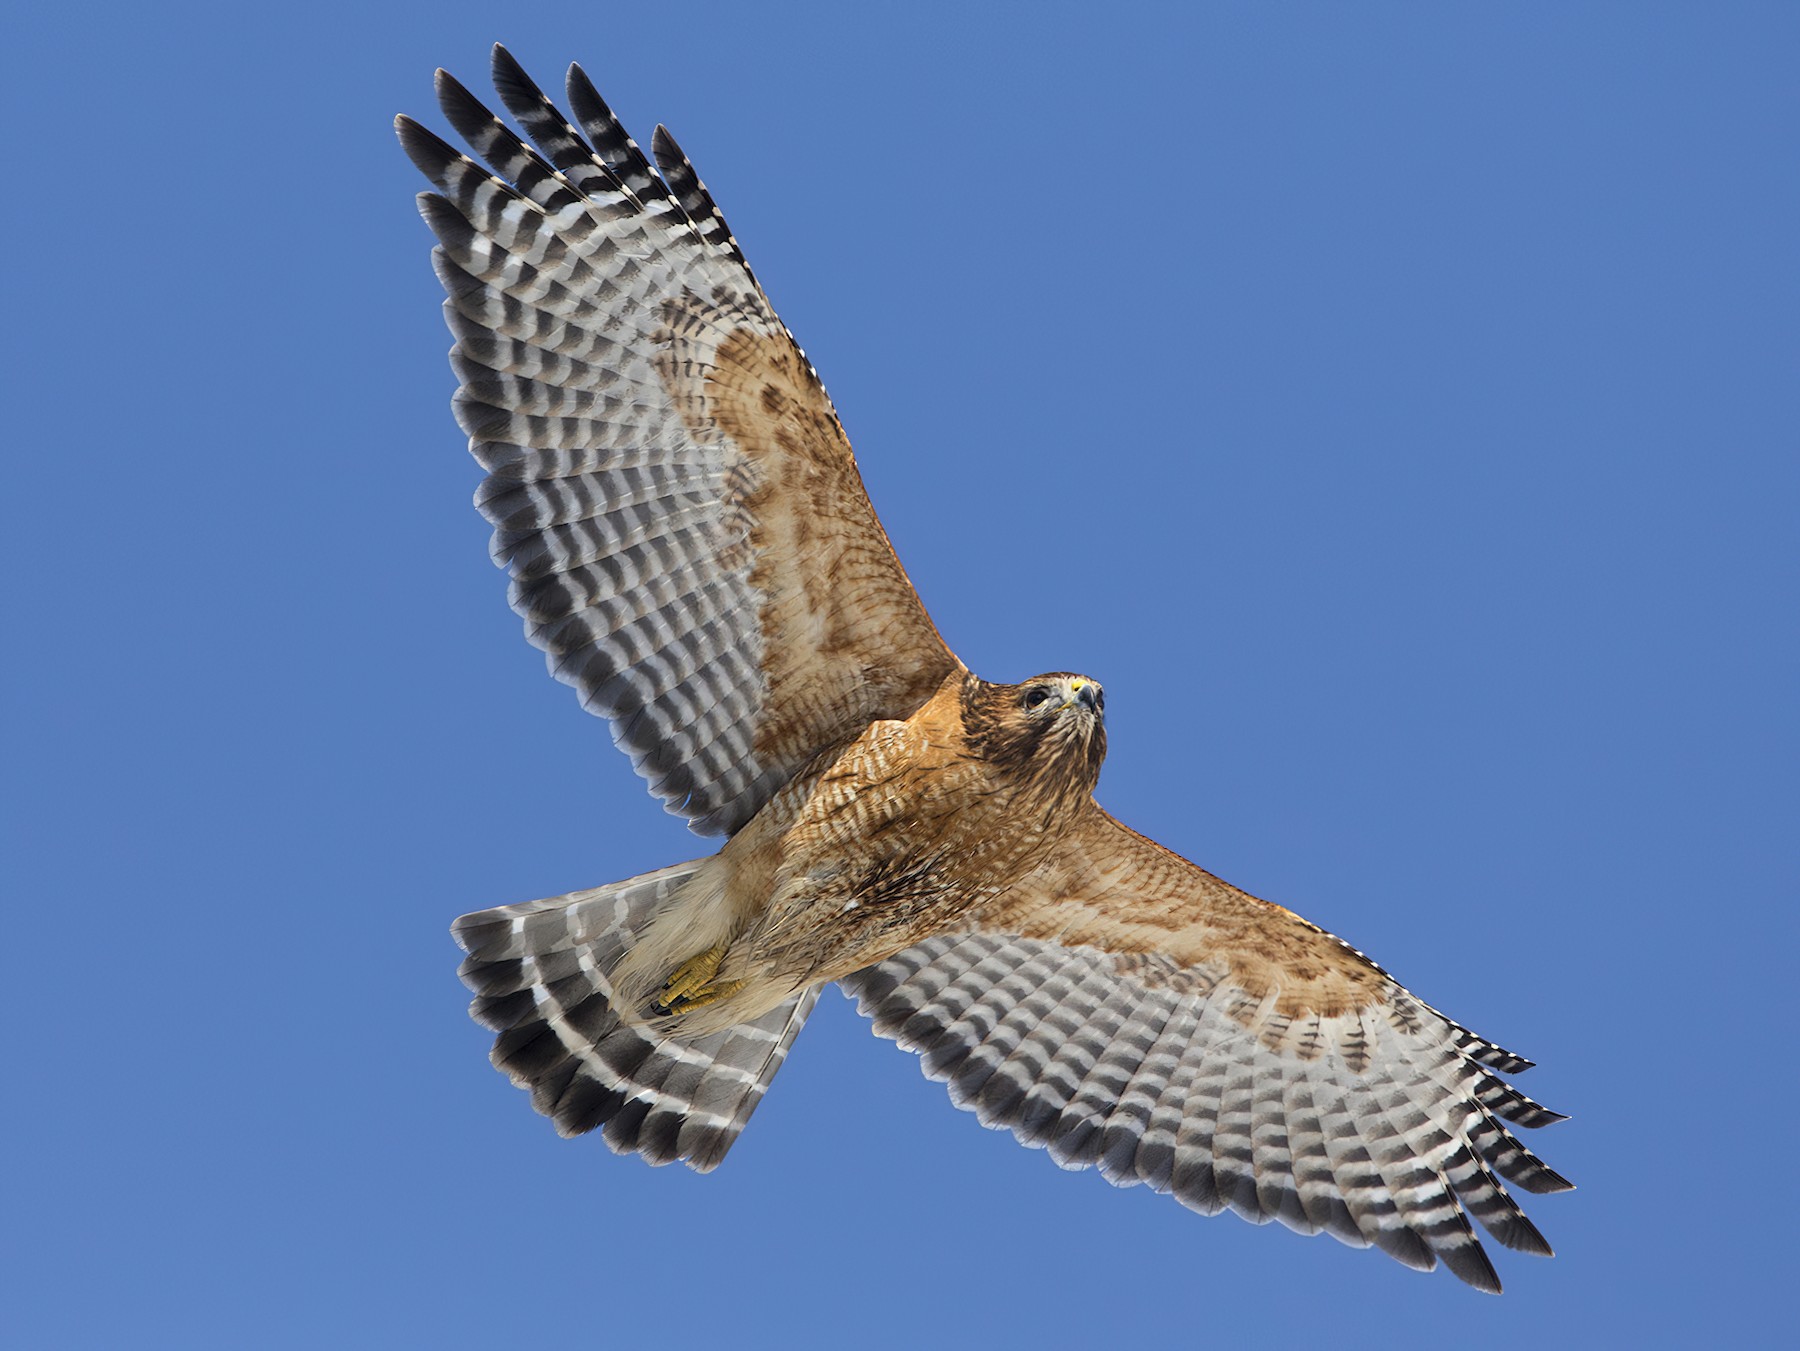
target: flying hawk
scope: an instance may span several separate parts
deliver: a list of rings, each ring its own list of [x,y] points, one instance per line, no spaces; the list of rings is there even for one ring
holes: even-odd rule
[[[454,342],[455,412],[487,477],[476,497],[527,633],[671,811],[727,841],[717,854],[590,890],[466,915],[454,924],[475,1019],[498,1034],[491,1058],[567,1136],[598,1129],[612,1149],[711,1170],[743,1129],[826,982],[835,980],[980,1121],[1120,1185],[1146,1184],[1205,1214],[1223,1210],[1380,1249],[1420,1270],[1442,1263],[1478,1289],[1501,1288],[1468,1217],[1509,1248],[1551,1252],[1501,1181],[1537,1193],[1569,1187],[1508,1129],[1561,1119],[1497,1078],[1530,1066],[1419,1001],[1357,950],[1293,913],[1230,886],[1110,817],[1092,798],[1105,750],[1104,692],[1092,678],[1062,671],[1007,685],[980,680],[947,648],[909,582],[868,500],[842,427],[815,371],[776,315],[707,190],[665,129],[655,131],[653,168],[577,66],[567,78],[572,123],[499,47],[493,81],[530,145],[442,70],[436,80],[442,112],[487,167],[401,116],[401,145],[437,191],[420,195]]]

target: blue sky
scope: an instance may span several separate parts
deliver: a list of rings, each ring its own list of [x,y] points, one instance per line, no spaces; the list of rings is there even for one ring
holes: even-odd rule
[[[4,1325],[14,1346],[1037,1345],[1612,1345],[1773,1344],[1791,1327],[1794,923],[1800,308],[1800,11],[1790,5],[1275,5],[944,7],[325,4],[270,11],[183,3],[65,8],[9,18],[8,410],[6,889],[12,914]],[[441,63],[478,88],[495,38],[550,84],[577,58],[639,136],[665,120],[701,168],[773,298],[831,387],[894,542],[953,648],[992,679],[1072,667],[1107,683],[1112,750],[1099,795],[1117,815],[1229,879],[1338,931],[1452,1016],[1541,1062],[1520,1085],[1575,1119],[1533,1139],[1580,1190],[1530,1203],[1558,1258],[1497,1257],[1509,1293],[1496,1301],[1383,1259],[1070,1175],[977,1124],[830,995],[727,1165],[704,1178],[559,1140],[485,1061],[446,928],[457,913],[615,879],[700,853],[519,637],[469,498],[479,475],[452,421],[439,293],[392,114],[435,118],[429,77]]]

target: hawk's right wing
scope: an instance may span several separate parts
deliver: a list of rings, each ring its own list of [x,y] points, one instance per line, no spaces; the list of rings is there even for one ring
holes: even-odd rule
[[[495,49],[497,91],[538,148],[534,151],[445,72],[437,77],[443,112],[493,173],[406,117],[396,120],[402,146],[439,191],[421,195],[421,211],[441,241],[433,259],[447,291],[458,417],[487,476],[476,502],[494,526],[493,557],[511,571],[510,599],[556,677],[578,689],[585,708],[605,717],[653,792],[700,833],[734,832],[815,752],[857,734],[873,719],[907,717],[958,664],[928,618],[871,508],[842,429],[817,375],[772,310],[702,182],[661,128],[653,142],[660,178],[576,66],[568,90],[581,130],[564,118],[502,48]]]

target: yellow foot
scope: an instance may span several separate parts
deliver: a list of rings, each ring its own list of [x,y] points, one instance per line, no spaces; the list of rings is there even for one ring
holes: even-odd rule
[[[654,1007],[658,1014],[682,1012],[709,1004],[736,992],[743,984],[742,980],[717,983],[713,980],[726,954],[727,944],[721,943],[682,963],[661,988]]]
[[[743,988],[745,982],[740,980],[708,984],[690,995],[673,998],[666,996],[656,1010],[659,1014],[685,1013],[729,997]]]

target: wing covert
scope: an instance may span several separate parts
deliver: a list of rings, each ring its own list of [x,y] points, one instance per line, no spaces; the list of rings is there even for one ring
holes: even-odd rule
[[[1519,1143],[1508,1125],[1534,1127],[1561,1119],[1494,1077],[1530,1065],[1442,1017],[1346,944],[1280,907],[1250,897],[1121,825],[1095,805],[1050,858],[962,933],[936,936],[842,982],[880,1033],[921,1054],[926,1075],[947,1082],[953,1102],[1070,1168],[1094,1167],[1118,1186],[1146,1184],[1208,1215],[1228,1208],[1258,1224],[1273,1219],[1302,1233],[1327,1232],[1354,1246],[1376,1245],[1409,1266],[1429,1270],[1441,1261],[1468,1284],[1498,1292],[1499,1280],[1468,1220],[1472,1216],[1503,1246],[1546,1255],[1551,1249],[1505,1188],[1555,1192],[1570,1186]]]
[[[440,240],[433,261],[446,288],[458,417],[487,476],[476,503],[494,527],[493,556],[511,575],[509,599],[556,677],[577,689],[584,707],[611,720],[615,739],[656,795],[700,833],[733,832],[816,751],[858,733],[871,719],[909,715],[957,664],[924,611],[867,499],[847,439],[818,377],[774,313],[704,185],[666,132],[655,140],[660,177],[576,67],[569,88],[581,130],[563,116],[503,49],[495,48],[495,85],[533,144],[528,144],[444,72],[437,81],[442,110],[487,168],[405,117],[396,123],[404,149],[438,190],[421,196],[421,212]]]

